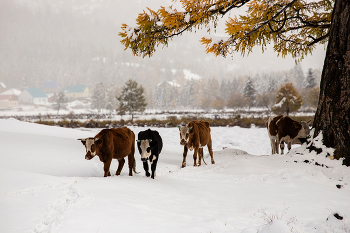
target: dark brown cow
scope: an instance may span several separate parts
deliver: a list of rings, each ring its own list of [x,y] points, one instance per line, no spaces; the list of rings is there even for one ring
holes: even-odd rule
[[[91,138],[79,139],[86,148],[86,152],[85,159],[89,160],[97,155],[99,157],[100,161],[104,163],[104,178],[111,175],[109,170],[113,158],[118,160],[118,168],[115,175],[120,175],[122,169],[125,162],[124,157],[128,156],[129,176],[133,176],[132,171],[136,173],[136,162],[134,157],[135,147],[135,135],[130,129],[126,127],[111,129],[104,129],[99,132],[95,137]]]
[[[301,144],[307,141],[310,131],[308,124],[308,122],[302,121],[298,122],[293,120],[287,116],[280,115],[278,116],[273,116],[269,117],[266,123],[267,128],[272,150],[272,154],[278,154],[278,143],[280,146],[282,155],[284,152],[284,143],[287,143],[288,151],[291,149],[291,144]]]
[[[184,146],[183,158],[182,167],[186,167],[186,157],[189,148],[192,151],[194,148],[193,160],[194,158],[194,166],[197,166],[196,160],[197,158],[197,154],[199,154],[198,165],[200,167],[202,158],[204,163],[203,151],[203,147],[206,146],[208,147],[208,150],[211,157],[211,164],[216,164],[213,158],[212,143],[209,122],[200,120],[194,121],[189,122],[187,126],[178,127],[180,131],[180,144]]]

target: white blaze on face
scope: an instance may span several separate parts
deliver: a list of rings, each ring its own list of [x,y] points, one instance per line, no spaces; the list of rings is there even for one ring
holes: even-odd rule
[[[179,143],[184,142],[188,143],[189,141],[189,128],[186,126],[182,126],[180,129],[180,140],[181,142]]]
[[[150,157],[151,153],[151,152],[150,148],[149,150],[146,150],[150,147],[149,140],[140,140],[140,148],[142,153],[141,154],[141,158],[142,160],[146,160]],[[148,151],[150,152],[147,152]]]
[[[96,155],[96,151],[97,150],[93,149],[93,144],[95,147],[94,142],[95,144],[95,139],[93,138],[87,138],[86,141],[86,150],[87,154],[89,151],[93,157]]]

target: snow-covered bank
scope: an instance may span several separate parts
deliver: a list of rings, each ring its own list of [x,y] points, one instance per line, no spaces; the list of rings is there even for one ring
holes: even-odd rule
[[[212,127],[215,165],[193,167],[192,151],[187,158],[188,167],[180,169],[183,148],[179,144],[178,128],[161,128],[157,129],[163,138],[164,148],[160,156],[155,180],[145,177],[139,154],[135,154],[139,174],[129,177],[125,166],[121,176],[103,177],[102,163],[96,158],[90,161],[84,159],[84,147],[75,139],[95,135],[100,129],[70,129],[33,124],[10,119],[0,121],[0,207],[0,232],[174,232],[239,232],[246,233],[261,232],[265,233],[304,232],[318,233],[331,232],[350,232],[350,226],[350,169],[341,165],[341,161],[334,161],[312,154],[298,155],[298,147],[286,155],[270,155],[270,145],[266,129],[257,128],[245,129],[237,127]],[[115,173],[118,163],[113,160],[110,173]],[[135,134],[147,128],[131,127]],[[339,220],[332,216],[334,212],[342,216],[344,220]],[[205,160],[209,162],[208,153],[205,147]],[[324,166],[316,166],[315,162]],[[341,185],[340,190],[335,185]]]

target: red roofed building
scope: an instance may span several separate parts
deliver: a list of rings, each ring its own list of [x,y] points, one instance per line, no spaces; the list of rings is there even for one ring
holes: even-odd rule
[[[18,107],[18,100],[16,96],[12,95],[0,95],[0,108],[5,108]]]

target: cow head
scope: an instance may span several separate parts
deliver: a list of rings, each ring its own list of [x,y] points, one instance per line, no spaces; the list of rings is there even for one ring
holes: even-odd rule
[[[85,159],[89,160],[96,156],[97,154],[98,149],[98,145],[102,143],[102,140],[98,138],[94,138],[90,137],[91,138],[79,139],[85,147],[86,148],[86,152]]]
[[[193,127],[192,125],[191,127],[185,126],[181,126],[183,127],[178,126],[180,133],[180,145],[186,145],[189,141],[190,131]]]
[[[146,161],[150,158],[151,154],[151,148],[153,144],[154,146],[154,141],[152,144],[152,139],[147,139],[145,140],[136,140],[138,143],[140,149],[139,150],[141,155],[141,159],[142,161]]]
[[[309,125],[308,122],[304,121],[300,121],[301,128],[298,134],[298,137],[301,138],[305,138],[305,139],[309,137],[310,131]]]

